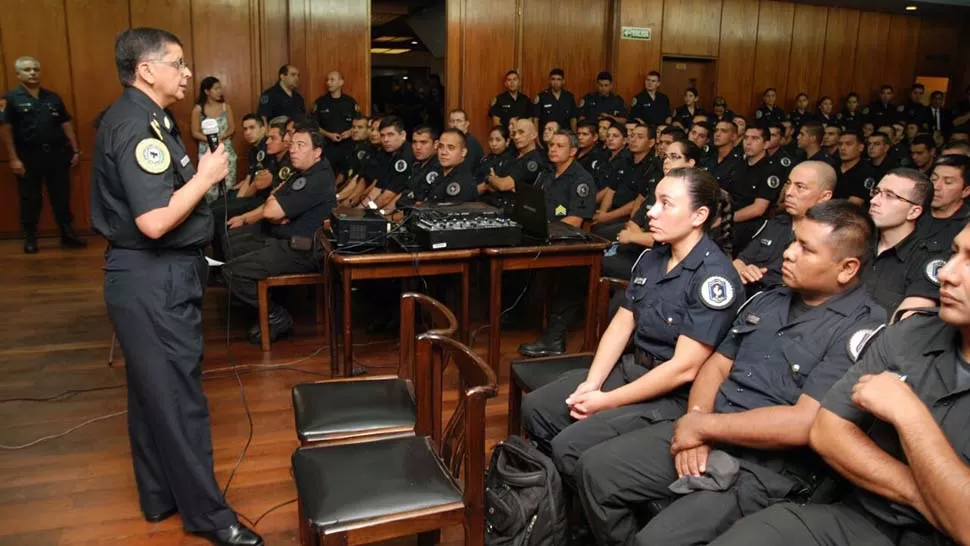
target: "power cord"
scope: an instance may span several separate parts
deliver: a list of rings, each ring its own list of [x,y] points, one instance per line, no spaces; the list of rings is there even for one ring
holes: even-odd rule
[[[527,292],[534,275],[534,271],[530,270],[530,274],[525,285],[511,305],[499,314],[498,320],[500,320],[507,314],[517,307]],[[469,338],[469,347],[474,349],[476,336],[483,330],[489,327],[491,323],[486,323],[473,331]],[[543,249],[539,249],[532,261],[537,261],[541,255]]]

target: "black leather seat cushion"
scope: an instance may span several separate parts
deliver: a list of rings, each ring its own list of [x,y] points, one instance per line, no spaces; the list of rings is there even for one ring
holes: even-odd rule
[[[592,363],[592,356],[587,354],[581,355],[566,355],[546,360],[519,360],[511,362],[511,370],[514,378],[525,391],[532,391],[555,380],[565,372],[577,369],[588,369]]]
[[[390,379],[303,384],[295,386],[292,391],[293,404],[298,437],[303,442],[318,441],[337,434],[364,432],[393,427],[413,427],[416,420],[415,404],[406,381],[401,379]]]
[[[331,446],[308,446],[297,449],[292,457],[293,471],[303,515],[313,524],[323,530],[337,524],[343,525],[361,520],[450,504],[462,501],[462,492],[435,455],[429,438],[420,435],[361,443]]]

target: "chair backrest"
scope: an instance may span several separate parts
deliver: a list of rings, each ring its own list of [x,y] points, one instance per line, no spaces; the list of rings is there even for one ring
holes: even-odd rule
[[[477,507],[483,511],[485,459],[485,434],[486,400],[498,395],[496,374],[480,357],[459,341],[434,333],[425,333],[417,337],[417,353],[422,369],[428,369],[432,372],[415,377],[415,388],[418,398],[416,434],[430,436],[438,448],[443,462],[457,481],[462,479],[462,470],[464,475],[464,497],[467,507]],[[446,426],[442,430],[442,384],[445,372],[450,362],[456,366],[458,375],[458,396],[455,410]]]
[[[597,339],[601,339],[611,320],[609,310],[611,292],[614,287],[621,290],[625,290],[630,281],[611,277],[600,277],[597,288],[596,313],[596,321]]]
[[[417,322],[423,317],[423,312],[427,312],[430,317],[430,328],[426,331],[446,337],[452,337],[458,329],[458,322],[456,317],[447,307],[437,300],[426,295],[413,292],[408,292],[401,295],[400,322],[400,351],[398,376],[407,379],[412,379],[416,375],[415,341]]]

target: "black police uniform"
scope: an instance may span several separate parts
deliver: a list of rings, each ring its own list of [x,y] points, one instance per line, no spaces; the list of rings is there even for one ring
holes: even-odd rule
[[[837,119],[837,117],[824,114],[820,111],[817,111],[815,115],[816,119],[825,127],[832,126],[841,126]]]
[[[596,92],[586,94],[579,103],[580,119],[598,120],[601,116],[606,115],[623,118],[627,115],[625,103],[622,97],[614,93],[604,96]]]
[[[367,140],[361,141],[354,141],[347,160],[344,165],[344,169],[340,172],[346,181],[355,176],[363,175],[365,166],[372,156],[380,152]]]
[[[662,162],[651,151],[646,160],[650,163],[643,168],[640,177],[643,189],[642,194],[644,199],[640,207],[631,214],[630,220],[645,231],[648,229],[649,221],[647,213],[655,202],[655,194],[656,186],[663,176]],[[616,243],[605,252],[602,264],[603,276],[625,279],[629,279],[632,269],[643,250],[643,246],[633,243]],[[610,238],[614,238],[619,232],[615,232]],[[625,227],[626,221],[621,226]]]
[[[636,326],[632,336],[635,354],[625,356],[616,363],[601,388],[604,393],[632,382],[673,358],[678,337],[685,336],[715,348],[726,335],[741,301],[741,282],[730,260],[706,234],[679,264],[666,273],[671,254],[670,246],[661,244],[643,253],[634,268],[622,307],[633,313]],[[564,401],[587,376],[587,370],[575,370],[564,374],[556,380],[526,395],[523,400],[523,426],[529,437],[544,453],[551,454],[563,478],[569,483],[579,477],[576,465],[584,451],[598,444],[660,421],[674,421],[686,412],[689,384],[651,400],[600,412],[580,421],[573,420]]]
[[[630,119],[638,118],[648,125],[656,126],[666,123],[667,118],[671,116],[671,105],[668,97],[664,93],[656,92],[652,98],[648,92],[642,91],[632,99],[629,114]]]
[[[203,349],[202,302],[208,272],[203,250],[211,238],[213,221],[208,205],[202,199],[182,223],[158,239],[146,237],[136,225],[136,217],[168,205],[173,194],[196,174],[171,119],[146,94],[129,86],[104,114],[99,123],[92,166],[91,214],[93,226],[109,243],[105,258],[104,294],[107,310],[125,355],[128,390],[128,417],[132,459],[141,508],[145,514],[159,514],[177,508],[186,530],[193,532],[211,531],[237,524],[235,513],[227,505],[214,476],[208,410],[200,378]]]
[[[770,125],[781,122],[788,119],[784,110],[777,106],[769,108],[763,104],[755,113],[755,118],[760,122]]]
[[[892,125],[898,118],[899,112],[897,106],[891,103],[885,104],[880,101],[875,101],[862,109],[862,114],[866,120],[871,121],[877,128],[881,125]]]
[[[693,113],[688,109],[686,105],[679,105],[674,111],[671,117],[671,122],[679,122],[683,126],[684,130],[689,130],[693,124],[693,118],[698,115],[709,115],[698,106],[696,105]]]
[[[519,91],[514,98],[507,90],[493,98],[488,113],[490,117],[498,117],[502,126],[507,127],[511,118],[516,118],[523,119],[532,117],[532,105],[528,96]]]
[[[801,112],[796,109],[790,112],[788,119],[792,122],[792,130],[794,135],[798,134],[800,129],[806,122],[813,121],[821,121],[819,118],[809,111]]]
[[[353,118],[359,114],[359,107],[357,101],[349,95],[342,93],[337,99],[327,93],[316,99],[312,107],[311,116],[315,118],[320,129],[332,133],[342,133],[351,129]],[[353,146],[353,141],[349,138],[338,141],[327,140],[327,144],[324,148],[324,155],[329,161],[336,172],[341,172],[348,161],[348,156]]]
[[[448,203],[461,203],[474,201],[478,198],[477,184],[472,174],[471,167],[468,161],[464,161],[453,168],[447,173],[442,172],[431,180],[415,190],[413,194],[407,196],[415,202]],[[427,177],[436,171],[429,171]]]
[[[305,171],[291,176],[289,180],[274,190],[273,196],[279,204],[289,221],[285,224],[272,224],[264,222],[231,230],[225,254],[231,258],[224,266],[223,273],[231,289],[232,296],[252,308],[258,307],[257,281],[276,275],[309,272],[318,269],[319,263],[312,250],[298,250],[292,247],[293,238],[314,239],[317,231],[336,206],[335,181],[329,162],[322,159]],[[269,309],[271,316],[280,313],[282,307],[270,300]]]
[[[415,160],[411,146],[406,141],[398,150],[392,153],[382,152],[383,158],[381,162],[382,169],[378,175],[376,187],[397,194],[399,194],[408,187],[408,183],[411,177],[411,170]]]
[[[853,424],[880,449],[905,464],[907,459],[895,428],[858,408],[852,401],[852,390],[862,375],[875,375],[887,371],[907,376],[906,382],[913,388],[957,453],[966,461],[970,457],[967,418],[970,413],[970,385],[959,381],[962,367],[968,366],[960,356],[960,333],[956,327],[946,324],[937,316],[916,315],[891,326],[874,340],[860,363],[852,367],[824,398],[822,408]],[[855,546],[861,544],[876,546],[950,544],[954,542],[932,526],[918,511],[858,487],[852,487],[843,500],[836,504],[811,504],[802,506],[791,503],[776,505],[740,521],[710,545],[715,546],[790,546],[794,545]]]
[[[948,253],[931,242],[920,239],[915,231],[895,246],[880,253],[862,270],[861,278],[865,282],[869,294],[891,315],[906,297],[920,297],[939,301],[939,270],[945,264]],[[874,256],[878,250],[878,245],[874,250]]]
[[[920,130],[928,130],[931,126],[932,120],[929,107],[921,103],[915,103],[911,101],[907,101],[897,107],[897,119],[904,122],[915,122],[920,128]]]
[[[823,149],[821,149],[815,154],[806,160],[814,161],[818,161],[830,164],[834,169],[836,169],[837,174],[839,171],[839,166],[838,162]]]
[[[744,158],[743,153],[739,154],[735,148],[721,161],[718,162],[717,149],[713,148],[711,154],[704,157],[701,162],[700,167],[708,171],[711,175],[715,177],[722,188],[729,188],[733,180],[737,177],[737,173]]]
[[[876,170],[867,162],[860,159],[857,164],[844,173],[841,168],[837,168],[836,172],[838,176],[833,198],[840,199],[845,199],[851,197],[861,198],[866,205],[871,200],[870,190],[875,187],[878,182]]]
[[[550,169],[548,161],[542,150],[537,148],[525,154],[517,157],[501,166],[500,170],[495,168],[496,177],[511,177],[517,186],[521,184],[534,185],[541,173]],[[503,209],[508,206],[512,199],[514,192],[488,192],[482,196],[482,200],[491,205]]]
[[[841,112],[836,115],[836,120],[840,125],[844,131],[849,130],[860,130],[863,122],[862,116],[856,111],[851,112],[844,108]]]
[[[68,229],[73,221],[70,206],[70,163],[74,153],[61,124],[73,120],[60,97],[54,92],[41,88],[36,98],[22,86],[8,92],[2,98],[6,105],[0,112],[0,124],[10,125],[15,149],[25,169],[25,175],[17,176],[20,205],[20,218],[24,233],[35,234],[43,202],[41,182],[46,184],[55,219],[62,229]]]
[[[515,160],[516,156],[514,152],[511,148],[507,148],[502,154],[489,154],[482,157],[479,163],[480,167],[473,170],[476,174],[476,179],[480,182],[487,180],[491,170],[495,170],[496,173],[503,172],[505,167],[510,163]]]
[[[581,155],[577,154],[576,161],[593,177],[597,191],[604,189],[608,186],[610,173],[608,152],[599,147],[594,145],[590,149],[581,151]]]
[[[769,203],[769,207],[776,202],[783,183],[782,178],[784,174],[780,164],[766,156],[753,165],[743,160],[738,163],[737,169],[729,187],[725,188],[731,195],[734,213],[754,203],[756,199],[766,199]],[[733,223],[733,248],[738,249],[743,249],[765,222],[764,216],[746,221]]]
[[[303,119],[306,114],[306,107],[305,100],[296,89],[292,90],[291,95],[284,91],[280,83],[278,83],[267,89],[261,94],[257,111],[259,115],[265,118],[269,121],[278,116],[286,116],[292,119],[299,120]]]
[[[939,248],[944,250],[948,256],[954,239],[967,224],[970,220],[970,204],[965,203],[950,218],[935,218],[928,212],[923,214],[917,224],[917,236],[921,239],[932,243],[932,248]]]
[[[871,160],[867,162],[871,168],[873,173],[873,177],[876,181],[877,184],[890,170],[897,168],[900,166],[896,159],[887,154],[880,165],[874,165]],[[868,159],[867,155],[866,159]]]
[[[415,160],[411,167],[411,174],[406,187],[401,193],[401,197],[398,201],[397,208],[413,205],[416,201],[424,201],[429,187],[435,184],[437,180],[442,174],[441,166],[436,156],[432,156],[424,161]]]
[[[807,448],[771,451],[722,444],[715,447],[737,459],[741,467],[734,482],[719,491],[697,491],[676,497],[667,487],[679,479],[670,453],[673,422],[660,422],[589,449],[579,461],[579,495],[590,524],[600,544],[623,544],[679,546],[709,543],[734,522],[769,505],[789,499],[805,500],[829,472],[819,457]],[[819,402],[853,364],[854,341],[864,336],[886,321],[886,315],[859,284],[817,306],[809,308],[789,287],[779,287],[755,297],[741,309],[728,335],[716,351],[733,362],[729,374],[720,385],[714,400],[714,413],[738,413],[764,408],[795,405],[803,394]],[[632,508],[639,503],[674,500],[638,532]]]
[[[466,156],[464,161],[468,166],[477,181],[483,174],[481,171],[482,165],[482,160],[485,154],[481,145],[471,132],[465,133],[466,141]]]
[[[758,231],[739,254],[738,259],[745,264],[767,269],[760,281],[745,286],[748,295],[752,295],[759,291],[781,285],[782,281],[781,269],[783,264],[783,254],[786,249],[793,239],[793,218],[785,212],[781,212],[766,223],[763,228]]]
[[[636,199],[638,195],[644,192],[641,176],[645,170],[651,163],[644,158],[640,163],[636,163],[632,152],[625,148],[609,160],[610,171],[608,187],[614,191],[611,210],[614,210],[627,204]]]
[[[797,162],[784,147],[779,147],[775,153],[775,154],[769,156],[772,160],[777,162],[780,166],[784,174],[782,177],[783,182],[787,182],[788,176],[793,168],[797,163]]]
[[[574,96],[570,91],[563,89],[557,99],[550,89],[546,89],[537,94],[534,100],[534,106],[533,117],[537,118],[540,132],[548,121],[556,121],[562,129],[571,129],[570,121],[579,117]]]

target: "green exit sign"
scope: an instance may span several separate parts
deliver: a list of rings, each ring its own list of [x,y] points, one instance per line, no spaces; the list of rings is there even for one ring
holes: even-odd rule
[[[651,40],[651,28],[647,27],[622,27],[621,39],[638,40],[642,40],[647,41]]]

